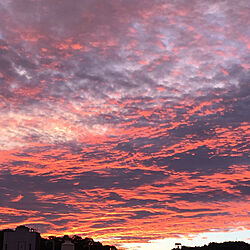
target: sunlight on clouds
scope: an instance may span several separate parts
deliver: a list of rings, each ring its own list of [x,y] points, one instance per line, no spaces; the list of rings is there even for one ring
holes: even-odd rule
[[[40,109],[38,114],[15,113],[13,112],[5,113],[1,115],[0,128],[1,137],[0,142],[2,149],[10,149],[22,146],[28,146],[31,141],[35,138],[40,142],[50,143],[76,141],[80,140],[86,136],[93,136],[104,135],[108,133],[112,134],[110,127],[103,124],[91,124],[88,119],[90,119],[90,113],[86,118],[70,113],[65,113],[61,110],[57,113],[53,112],[49,113]]]
[[[1,0],[0,7],[0,161],[1,199],[4,205],[0,209],[0,228],[15,227],[17,222],[40,226],[42,236],[70,234],[77,234],[104,240],[108,243],[134,249],[161,249],[172,248],[175,241],[190,245],[202,244],[211,240],[221,241],[238,233],[239,239],[246,240],[245,233],[249,231],[248,209],[249,197],[249,121],[249,92],[248,23],[248,1],[216,1],[116,1],[80,0],[70,1],[30,0],[21,1]]]
[[[16,71],[20,76],[24,76],[29,80],[33,79],[32,78],[25,69],[24,69],[20,67],[14,67]]]

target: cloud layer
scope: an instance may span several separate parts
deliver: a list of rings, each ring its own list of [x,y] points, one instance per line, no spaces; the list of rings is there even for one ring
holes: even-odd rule
[[[206,232],[212,229],[225,230],[241,227],[249,229],[248,211],[249,185],[249,42],[249,2],[244,0],[234,1],[182,1],[76,0],[72,3],[66,0],[25,0],[21,1],[1,0],[0,7],[0,155],[1,204],[0,208],[1,228],[13,227],[17,224],[34,225],[45,235],[54,234],[79,234],[110,239],[113,243],[140,242],[193,233]]]

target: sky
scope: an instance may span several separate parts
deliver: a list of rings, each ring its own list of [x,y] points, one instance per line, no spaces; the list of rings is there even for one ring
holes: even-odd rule
[[[52,235],[76,234],[113,244],[122,249],[171,249],[176,241],[188,245],[200,245],[210,241],[239,240],[250,241],[249,198],[249,130],[249,96],[250,2],[246,0],[112,0],[1,0],[0,5],[0,229],[14,228],[18,225],[27,225],[35,228],[45,237]]]

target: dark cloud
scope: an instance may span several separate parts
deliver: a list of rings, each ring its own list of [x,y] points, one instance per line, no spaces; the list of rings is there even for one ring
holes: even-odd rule
[[[93,228],[101,228],[112,227],[117,224],[124,223],[127,221],[123,219],[119,219],[117,220],[113,220],[105,221],[100,223],[96,223],[91,226]]]
[[[137,211],[133,213],[136,214],[131,216],[130,215],[130,219],[139,219],[148,218],[152,216],[155,216],[165,214],[163,213],[154,213],[147,211]]]
[[[222,213],[206,213],[191,215],[190,216],[184,215],[178,215],[175,217],[180,218],[198,218],[207,217],[222,216],[227,215],[227,216],[229,215],[230,217],[230,213],[226,212]]]
[[[212,191],[206,191],[202,192],[190,193],[179,192],[178,194],[174,194],[172,195],[175,200],[184,200],[192,202],[199,202],[197,201],[209,202],[213,201],[214,202],[218,201],[223,202],[227,202],[231,200],[239,200],[244,198],[236,194],[231,194],[231,193],[220,190],[214,190]]]

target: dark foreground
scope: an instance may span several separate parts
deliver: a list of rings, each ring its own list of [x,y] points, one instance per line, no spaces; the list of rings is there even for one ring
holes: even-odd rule
[[[234,241],[236,242],[230,241],[229,242],[219,243],[210,243],[201,247],[189,247],[183,246],[172,249],[173,250],[181,249],[182,250],[250,250],[250,244],[240,241]]]

